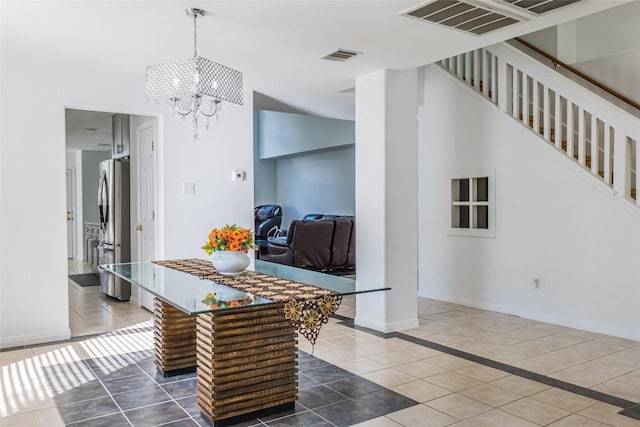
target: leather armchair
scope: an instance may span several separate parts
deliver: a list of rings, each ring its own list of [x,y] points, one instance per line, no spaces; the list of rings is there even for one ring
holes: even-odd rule
[[[311,220],[293,220],[287,236],[269,237],[267,245],[267,253],[260,257],[264,260],[304,268],[328,272],[334,274],[352,273],[355,268],[355,218],[347,216],[333,216],[331,220],[324,215],[323,219]]]
[[[277,235],[282,221],[282,208],[278,205],[262,205],[254,208],[255,236],[255,241],[258,249],[256,256],[260,259],[266,253],[267,239]]]
[[[332,253],[331,260],[328,266],[328,270],[342,270],[347,266],[349,242],[352,232],[353,222],[350,218],[344,217],[336,217],[333,219],[335,226],[332,244]]]
[[[331,248],[335,224],[333,220],[293,220],[290,225],[286,239],[282,237],[268,239],[267,252],[261,259],[282,264],[321,271],[327,269],[331,259]]]

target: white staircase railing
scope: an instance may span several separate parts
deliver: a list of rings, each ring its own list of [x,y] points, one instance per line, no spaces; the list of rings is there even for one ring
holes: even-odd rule
[[[506,43],[490,46],[442,60],[438,63],[455,76],[555,147],[558,151],[577,163],[624,198],[639,207],[640,169],[640,120]]]

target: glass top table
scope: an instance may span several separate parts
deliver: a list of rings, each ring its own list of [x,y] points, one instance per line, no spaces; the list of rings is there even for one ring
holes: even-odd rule
[[[146,290],[184,312],[190,315],[206,313],[219,310],[232,309],[237,307],[221,307],[212,309],[210,302],[204,301],[209,293],[215,293],[218,300],[227,301],[243,301],[242,307],[273,304],[273,301],[259,297],[254,297],[247,299],[248,294],[225,285],[206,279],[157,264],[148,262],[138,263],[102,264],[100,268]],[[364,286],[351,279],[254,259],[248,269],[249,270],[334,291],[341,295],[346,295],[386,290],[391,288],[383,286]]]

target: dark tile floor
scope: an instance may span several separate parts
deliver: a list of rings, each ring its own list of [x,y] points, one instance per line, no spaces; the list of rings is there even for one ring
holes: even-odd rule
[[[54,399],[65,424],[77,427],[94,426],[207,426],[207,421],[201,417],[196,406],[197,383],[195,373],[166,378],[157,374],[152,354],[143,352],[119,355],[117,360],[103,359],[90,359],[70,364],[48,367],[44,374],[53,389],[58,391]],[[294,410],[237,423],[236,426],[348,426],[416,405],[417,402],[301,351],[299,357],[299,397]]]

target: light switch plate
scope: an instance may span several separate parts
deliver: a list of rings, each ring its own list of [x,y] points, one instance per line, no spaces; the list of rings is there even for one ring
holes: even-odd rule
[[[183,183],[183,194],[186,195],[195,195],[195,183]]]

